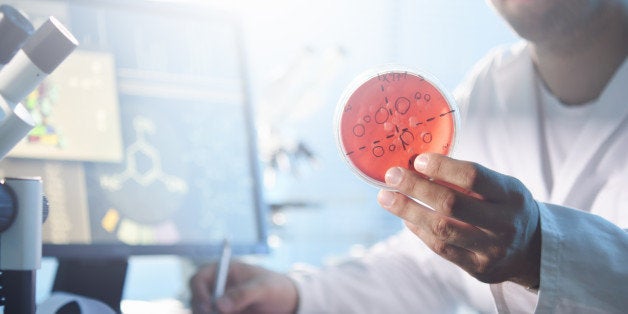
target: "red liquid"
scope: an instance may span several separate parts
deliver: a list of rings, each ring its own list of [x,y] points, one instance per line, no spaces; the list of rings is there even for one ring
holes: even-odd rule
[[[373,77],[358,87],[348,99],[343,109],[339,127],[342,150],[349,161],[363,174],[383,184],[385,172],[394,165],[412,169],[413,158],[424,152],[449,153],[454,141],[455,123],[455,111],[441,92],[431,83],[419,76],[405,72],[386,72]]]

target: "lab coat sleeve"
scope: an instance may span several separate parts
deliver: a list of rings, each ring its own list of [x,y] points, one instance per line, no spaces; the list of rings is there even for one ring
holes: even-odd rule
[[[628,233],[614,224],[596,215],[574,209],[538,202],[541,215],[542,244],[541,261],[541,278],[536,313],[624,313],[628,307]],[[497,306],[500,312],[516,312],[516,305],[509,300],[520,299],[521,290],[502,288],[501,293],[495,294]]]
[[[433,253],[413,234],[406,230],[371,248],[364,256],[319,269],[296,270],[289,274],[296,284],[299,292],[299,313],[453,313],[462,306],[475,309],[479,312],[495,312],[495,307],[488,285],[479,282],[456,266]]]

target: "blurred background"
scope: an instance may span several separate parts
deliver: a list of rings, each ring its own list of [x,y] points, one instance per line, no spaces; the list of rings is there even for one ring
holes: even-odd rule
[[[253,112],[261,188],[265,207],[263,222],[268,253],[239,256],[278,271],[287,271],[297,262],[318,266],[353,255],[358,255],[374,243],[400,230],[401,222],[377,205],[376,198],[377,189],[358,179],[344,163],[336,148],[333,119],[336,104],[346,86],[363,71],[388,63],[398,63],[428,72],[437,77],[449,91],[453,91],[473,65],[493,47],[517,41],[516,37],[485,1],[451,0],[432,1],[424,0],[353,1],[345,0],[294,0],[184,1],[168,0],[86,1],[4,1],[27,11],[58,16],[67,25],[78,25],[72,6],[100,3],[106,6],[177,7],[207,14],[207,18],[227,16],[241,36],[240,48],[221,50],[209,35],[190,26],[188,32],[180,35],[189,41],[150,44],[159,38],[142,37],[143,42],[119,41],[121,45],[137,45],[135,58],[148,66],[162,64],[178,54],[189,59],[186,67],[210,68],[208,74],[222,76],[221,69],[232,70],[223,64],[213,67],[203,62],[202,54],[211,54],[216,59],[233,60],[233,53],[243,53],[239,65]],[[186,301],[188,278],[194,267],[173,255],[131,256],[123,296],[125,300],[151,301],[170,300]],[[47,257],[37,275],[38,300],[44,300],[49,294],[57,264],[55,258]],[[118,68],[115,82],[118,92],[131,89],[130,74]],[[208,142],[225,141],[219,128],[203,136]],[[79,49],[98,46],[98,39],[91,42],[83,37]],[[177,45],[169,55],[158,54],[160,46]],[[118,25],[132,34],[136,24]],[[228,185],[233,181],[226,172],[220,184]],[[76,35],[84,30],[70,28]],[[243,122],[226,120],[225,124]],[[126,61],[113,59],[119,65]]]

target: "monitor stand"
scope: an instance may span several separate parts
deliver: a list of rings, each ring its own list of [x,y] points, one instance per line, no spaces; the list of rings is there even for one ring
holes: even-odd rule
[[[52,290],[53,292],[60,291],[71,293],[95,299],[100,301],[106,304],[116,312],[121,313],[120,305],[122,296],[128,263],[128,259],[124,257],[113,259],[84,259],[58,258],[58,266]]]

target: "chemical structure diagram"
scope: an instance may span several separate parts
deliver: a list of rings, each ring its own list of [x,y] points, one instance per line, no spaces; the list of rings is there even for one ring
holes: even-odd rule
[[[120,190],[127,180],[132,180],[145,187],[157,182],[163,183],[169,192],[184,194],[188,192],[188,185],[183,179],[173,176],[164,173],[161,167],[161,160],[159,151],[146,140],[145,135],[155,133],[155,125],[151,120],[137,115],[133,120],[133,129],[135,130],[136,140],[128,146],[125,153],[126,157],[126,169],[121,173],[100,177],[100,184],[102,188],[111,191],[116,191]],[[141,172],[138,165],[138,157],[149,158],[151,166],[150,169]]]

